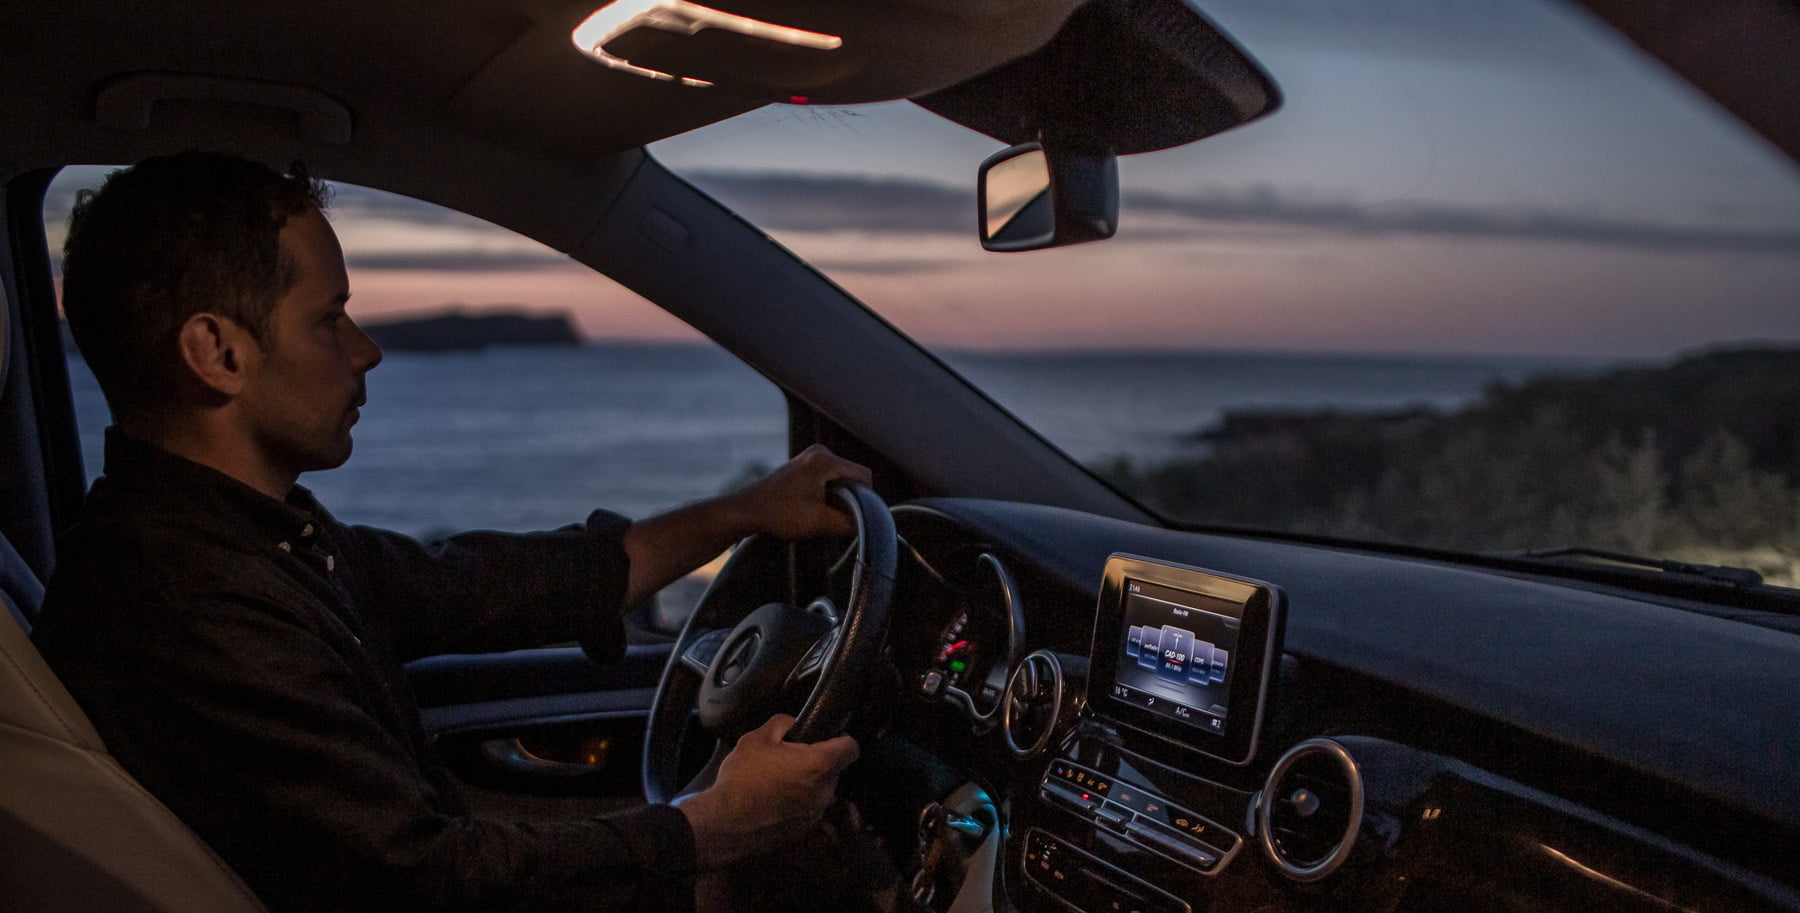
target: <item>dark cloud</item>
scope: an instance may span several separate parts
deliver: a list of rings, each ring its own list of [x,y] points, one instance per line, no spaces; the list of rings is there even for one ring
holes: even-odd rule
[[[547,249],[542,252],[524,251],[445,250],[364,253],[348,252],[347,265],[354,270],[400,270],[454,272],[477,272],[545,269],[571,265],[573,261],[566,256]]]
[[[1271,43],[1299,49],[1338,51],[1367,57],[1372,61],[1402,57],[1468,64],[1474,62],[1509,68],[1592,72],[1581,30],[1571,29],[1569,22],[1592,19],[1572,4],[1563,9],[1553,4],[1483,0],[1207,0],[1204,13],[1249,47],[1251,54],[1269,53]]]
[[[332,183],[331,188],[330,212],[334,218],[378,218],[415,224],[460,226],[497,231],[505,231],[492,224],[452,209],[401,195],[350,184]]]
[[[1367,205],[1354,202],[1304,199],[1267,185],[1235,190],[1215,189],[1187,195],[1127,193],[1122,200],[1122,222],[1149,215],[1177,216],[1182,222],[1147,229],[1166,239],[1220,237],[1224,228],[1285,228],[1368,236],[1385,235],[1564,242],[1655,250],[1793,254],[1800,251],[1800,228],[1772,229],[1655,223],[1538,208],[1506,209],[1430,203]],[[758,225],[773,230],[974,235],[974,192],[924,181],[788,174],[702,172],[692,180]]]
[[[1494,209],[1427,203],[1392,204],[1369,206],[1346,202],[1296,200],[1269,186],[1235,192],[1218,190],[1191,196],[1128,193],[1121,204],[1125,213],[1162,213],[1200,222],[1292,227],[1362,235],[1404,235],[1567,242],[1671,251],[1706,251],[1790,254],[1800,252],[1800,228],[1772,229],[1680,225],[1624,220],[1543,209]]]
[[[1270,244],[1286,243],[1297,233],[1538,241],[1675,252],[1722,252],[1790,256],[1800,252],[1800,227],[1770,228],[1667,224],[1540,208],[1503,209],[1425,202],[1371,205],[1299,195],[1268,185],[1239,188],[1213,188],[1189,194],[1127,193],[1123,199],[1121,220],[1130,236],[1142,241],[1229,240]],[[795,173],[703,171],[686,176],[696,185],[766,230],[948,236],[974,239],[974,188],[903,178],[804,175]],[[409,251],[348,251],[351,267],[367,270],[410,270],[455,273],[556,268],[572,261],[554,250],[488,250],[476,246],[483,235],[510,238],[510,233],[463,214],[409,198],[347,185],[337,185],[334,211],[339,218],[379,218],[403,224],[469,229],[467,247]],[[954,268],[954,263],[934,257],[875,257],[822,260],[817,265],[830,272],[891,275],[924,274]],[[75,187],[56,188],[71,196]]]
[[[733,172],[703,171],[685,175],[693,184],[724,202],[754,224],[769,230],[820,231],[864,231],[893,233],[974,234],[976,223],[974,186],[960,187],[911,179],[767,172]]]
[[[893,258],[889,259],[818,259],[811,261],[818,269],[829,274],[910,275],[940,272],[954,268],[963,262],[946,258]]]
[[[84,188],[71,183],[53,182],[46,191],[43,210],[48,225],[53,227],[66,226],[67,217],[74,207],[78,193]]]
[[[379,271],[383,270],[464,273],[537,270],[573,266],[576,262],[565,256],[548,250],[542,253],[523,251],[493,252],[485,251],[446,250],[442,251],[373,253],[360,255],[347,251],[346,264],[352,270]],[[56,275],[61,275],[62,256],[58,253],[52,253],[52,267]]]
[[[489,225],[481,220],[456,211],[401,195],[350,184],[329,183],[333,215],[353,215],[359,217],[383,217],[419,224],[460,224]],[[109,166],[73,166],[64,169],[58,180],[52,183],[46,194],[45,209],[47,213],[67,213],[73,206],[77,194],[85,189],[97,189],[106,177],[116,169]]]

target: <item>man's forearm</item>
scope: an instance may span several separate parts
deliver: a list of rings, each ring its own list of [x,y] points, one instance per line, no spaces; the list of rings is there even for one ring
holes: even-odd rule
[[[854,532],[849,515],[833,507],[828,494],[829,485],[836,481],[871,482],[869,469],[836,456],[820,445],[814,445],[768,475],[735,492],[687,506],[634,523],[623,538],[630,565],[626,605],[634,605],[714,557],[739,540],[754,533],[768,533],[787,540]]]
[[[624,536],[623,544],[630,563],[625,604],[635,605],[687,573],[707,562],[741,539],[757,531],[754,519],[744,510],[739,495],[727,495],[689,505],[633,523]]]

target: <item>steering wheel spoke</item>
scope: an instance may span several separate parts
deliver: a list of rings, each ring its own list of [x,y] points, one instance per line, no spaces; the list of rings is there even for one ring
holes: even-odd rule
[[[831,653],[835,648],[842,629],[841,625],[835,625],[820,636],[789,675],[786,687],[793,687],[820,673]]]
[[[692,639],[680,657],[680,663],[698,675],[704,676],[709,670],[719,650],[725,643],[732,630],[725,628],[710,629]]]
[[[736,741],[736,737],[728,739],[724,738],[719,739],[712,754],[706,763],[681,790],[677,798],[672,800],[672,804],[678,804],[681,799],[702,791],[713,785],[724,759],[730,752]]]

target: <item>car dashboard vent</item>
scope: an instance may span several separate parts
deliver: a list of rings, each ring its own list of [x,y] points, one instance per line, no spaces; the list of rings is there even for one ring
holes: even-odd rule
[[[1364,800],[1361,776],[1353,757],[1335,741],[1320,738],[1300,742],[1283,755],[1271,770],[1255,806],[1255,828],[1265,854],[1290,878],[1304,882],[1315,881],[1330,875],[1347,858],[1359,832]]]
[[[1057,726],[1059,709],[1062,705],[1064,684],[1061,664],[1054,653],[1046,650],[1038,650],[1026,656],[1008,679],[1004,696],[1002,728],[1010,751],[1018,758],[1032,757],[1045,750]]]

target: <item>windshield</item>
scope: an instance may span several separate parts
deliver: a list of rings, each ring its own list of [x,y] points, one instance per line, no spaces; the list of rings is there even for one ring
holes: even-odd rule
[[[1121,159],[1120,231],[1112,241],[1024,254],[984,254],[974,240],[974,166],[999,145],[904,102],[848,109],[770,108],[657,144],[654,155],[773,235],[955,367],[1076,459],[1170,520],[1483,552],[1576,545],[1759,569],[1774,583],[1796,584],[1796,411],[1800,390],[1800,176],[1793,164],[1583,12],[1541,2],[1207,0],[1204,11],[1260,60],[1284,90],[1285,106],[1261,121],[1187,147]]]

